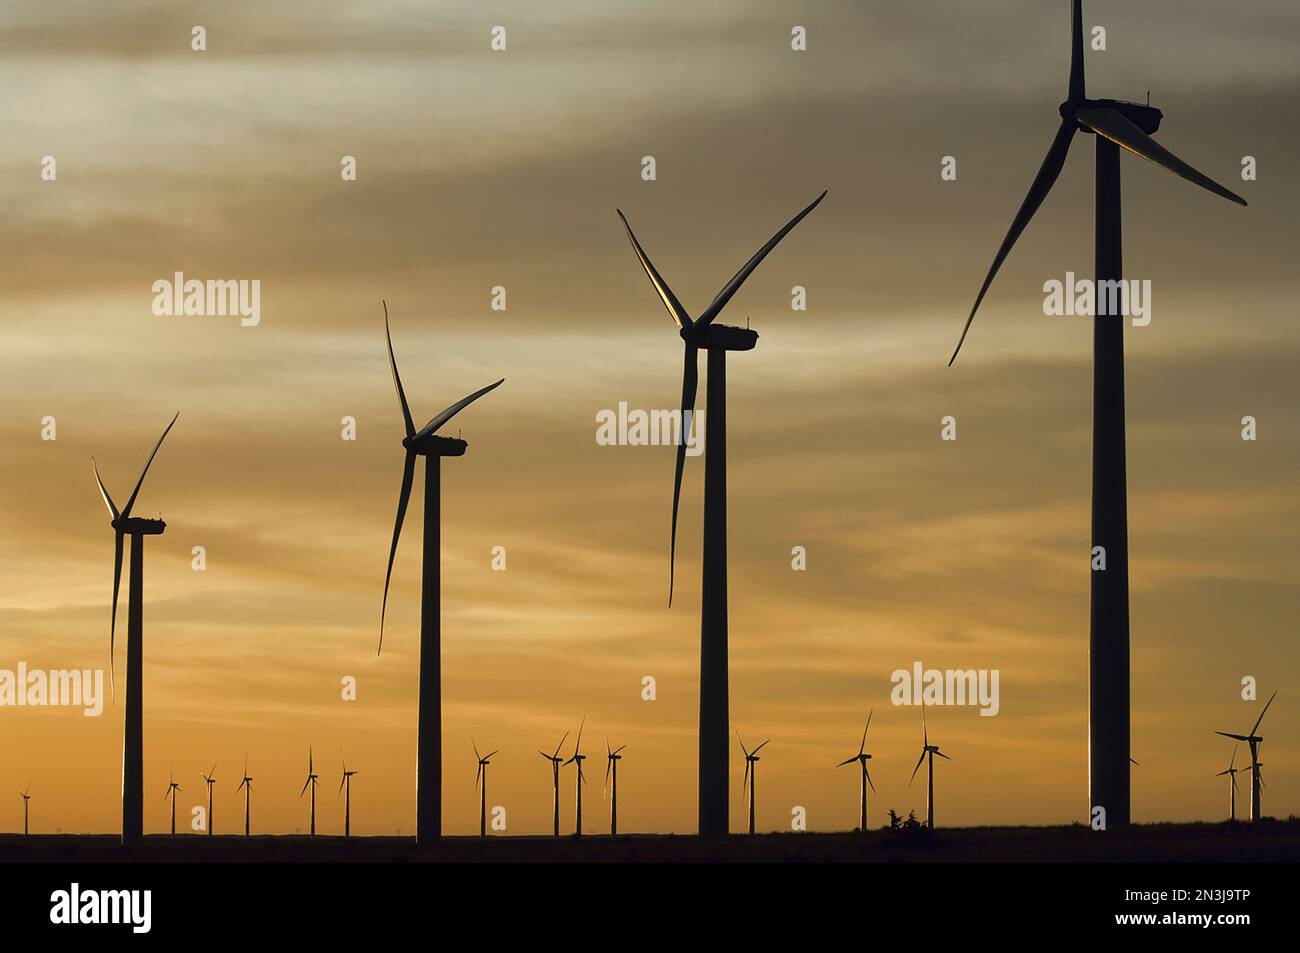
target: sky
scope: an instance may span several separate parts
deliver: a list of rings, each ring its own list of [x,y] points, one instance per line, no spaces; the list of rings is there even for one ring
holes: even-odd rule
[[[871,710],[872,823],[925,806],[918,709],[890,704],[891,672],[913,667],[998,670],[999,714],[954,705],[929,711],[930,737],[943,746],[936,806],[943,825],[1067,823],[1086,819],[1091,352],[1089,319],[1043,315],[1043,282],[1091,272],[1092,141],[1078,137],[1060,181],[1002,270],[954,367],[945,366],[988,265],[1055,131],[1069,64],[1067,2],[618,2],[401,2],[285,4],[18,0],[0,11],[0,261],[0,490],[0,668],[107,668],[113,536],[89,467],[92,454],[120,505],[171,414],[181,415],[152,468],[135,512],[168,521],[146,547],[145,638],[145,831],[166,830],[168,771],[180,781],[179,824],[204,796],[199,774],[217,763],[216,832],[233,832],[242,805],[235,791],[247,752],[255,833],[304,831],[307,747],[322,775],[317,828],[340,832],[339,752],[353,769],[353,833],[413,834],[422,495],[417,490],[396,561],[383,653],[376,656],[383,578],[401,474],[402,420],[386,363],[382,298],[416,423],[487,382],[507,381],[454,420],[470,449],[443,467],[444,831],[477,831],[472,738],[494,757],[487,796],[516,835],[550,830],[550,767],[537,755],[586,720],[586,830],[605,827],[603,746],[627,745],[618,778],[621,830],[695,830],[702,458],[687,461],[674,607],[666,607],[671,449],[597,444],[596,414],[607,408],[672,408],[680,393],[681,343],[627,244],[618,207],[688,310],[698,313],[742,261],[824,188],[830,195],[753,274],[721,319],[759,331],[758,348],[729,360],[730,698],[732,723],[750,745],[764,739],[757,827],[785,831],[801,807],[812,830],[849,829],[857,819],[857,778],[845,767]],[[1107,49],[1086,54],[1089,95],[1151,102],[1166,112],[1159,141],[1250,201],[1243,210],[1130,155],[1123,158],[1126,275],[1151,282],[1152,323],[1127,329],[1134,820],[1220,820],[1232,743],[1212,732],[1248,730],[1261,704],[1240,698],[1243,677],[1278,695],[1265,723],[1265,813],[1287,816],[1300,801],[1298,650],[1291,630],[1300,593],[1294,271],[1300,10],[1288,0],[1247,3],[1090,1],[1084,25],[1105,27]],[[0,793],[32,785],[32,830],[115,832],[120,822],[121,698],[96,719],[65,708],[0,708]],[[260,281],[261,320],[153,314],[153,283],[175,274]],[[732,827],[742,825],[740,747],[733,747]],[[0,798],[0,830],[21,828],[21,800]],[[563,774],[564,825],[572,828],[573,768]],[[1255,156],[1258,179],[1241,181],[1242,157]],[[792,287],[806,288],[807,310],[791,310]]]

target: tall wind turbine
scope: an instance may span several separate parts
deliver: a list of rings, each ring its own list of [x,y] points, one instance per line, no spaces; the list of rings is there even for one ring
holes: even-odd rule
[[[1215,777],[1229,776],[1230,780],[1229,790],[1230,796],[1230,821],[1236,821],[1236,797],[1238,789],[1238,784],[1236,779],[1236,775],[1240,769],[1235,769],[1235,758],[1239,746],[1234,746],[1233,752],[1229,768],[1224,771],[1217,773]]]
[[[584,774],[583,763],[587,756],[582,754],[580,748],[582,732],[585,721],[585,717],[581,721],[579,732],[575,744],[574,754],[563,765],[573,764],[577,765],[576,792],[575,836],[580,838],[582,834],[582,793],[583,785],[587,783]]]
[[[486,817],[486,782],[487,768],[490,763],[490,758],[496,754],[498,750],[494,750],[485,755],[481,755],[472,738],[471,740],[477,760],[476,787],[480,793],[480,836],[485,839],[487,830]]]
[[[1095,255],[1097,315],[1094,321],[1092,506],[1092,547],[1104,547],[1107,568],[1091,572],[1090,609],[1089,810],[1102,805],[1110,825],[1130,823],[1129,735],[1130,711],[1127,502],[1123,340],[1122,316],[1103,303],[1102,282],[1122,281],[1120,148],[1147,159],[1197,185],[1243,206],[1246,201],[1182,161],[1152,139],[1164,114],[1150,105],[1086,97],[1081,0],[1073,0],[1071,58],[1067,98],[1058,108],[1062,121],[1048,152],[997,253],[978,294],[949,365],[955,360],[982,300],[1004,260],[1058,178],[1076,131],[1096,134]]]
[[[550,763],[552,769],[553,783],[553,835],[557,837],[560,835],[560,799],[559,770],[563,762],[560,753],[569,732],[565,733],[552,755],[540,750],[539,754]]]
[[[671,607],[675,568],[675,535],[687,441],[693,418],[698,380],[698,350],[707,350],[707,424],[701,604],[701,660],[700,679],[698,824],[701,835],[726,835],[729,830],[729,777],[727,521],[726,486],[726,352],[753,350],[759,336],[752,330],[712,323],[763,259],[827,195],[825,191],[780,230],[743,265],[694,321],[648,258],[622,212],[618,212],[636,254],[654,288],[672,318],[685,345],[681,409],[681,433],[676,455],[670,542],[670,576],[669,603]]]
[[[617,749],[612,750],[607,737],[607,767],[605,782],[610,791],[611,802],[610,815],[610,830],[611,836],[617,836],[617,762],[623,759],[621,753],[626,747],[626,745],[621,746]]]
[[[246,837],[250,835],[251,799],[252,782],[253,778],[247,774],[247,755],[246,753],[244,772],[240,784],[237,788],[237,792],[242,788],[245,792],[245,830],[244,832]]]
[[[29,783],[26,790],[18,792],[23,801],[24,811],[24,828],[23,832],[25,836],[29,834],[29,814],[30,790],[31,784]]]
[[[927,825],[930,829],[934,829],[934,780],[933,759],[934,755],[949,760],[953,759],[941,752],[938,745],[931,745],[928,741],[928,728],[926,724],[925,710],[923,705],[923,748],[921,754],[909,783],[909,788],[922,763],[928,760],[927,769]]]
[[[755,831],[755,804],[756,766],[759,760],[758,753],[770,740],[766,740],[760,744],[751,752],[746,749],[738,732],[737,737],[743,752],[745,760],[745,770],[742,785],[742,804],[745,800],[746,787],[748,790],[748,833],[752,835]]]
[[[1235,734],[1221,731],[1215,733],[1240,741],[1248,742],[1251,760],[1251,799],[1250,816],[1252,821],[1257,821],[1261,819],[1260,790],[1262,783],[1260,772],[1261,765],[1258,759],[1258,745],[1263,742],[1263,737],[1256,734],[1264,716],[1276,695],[1276,690],[1266,704],[1255,724],[1248,735]]]
[[[838,764],[837,767],[847,766],[856,762],[860,764],[861,774],[861,784],[859,830],[863,832],[867,831],[868,803],[867,797],[868,785],[874,793],[874,784],[869,777],[868,762],[873,756],[865,752],[865,743],[873,710],[869,714],[858,753],[850,758]]]
[[[92,469],[104,502],[110,513],[115,539],[114,575],[110,635],[110,677],[115,692],[114,660],[116,615],[123,561],[124,538],[129,535],[131,539],[130,573],[128,589],[127,669],[123,756],[123,783],[122,838],[123,842],[138,841],[143,835],[143,786],[142,647],[144,537],[161,535],[167,526],[164,520],[132,517],[131,513],[146,475],[163,441],[178,418],[178,412],[157,441],[125,506],[119,511],[107,490],[92,456]]]
[[[164,800],[170,797],[171,801],[171,811],[170,834],[174,837],[176,833],[176,795],[180,788],[179,783],[175,781],[172,772],[169,767],[169,784],[164,796]]]
[[[347,769],[345,759],[343,759],[341,753],[342,769],[342,774],[339,793],[345,795],[345,838],[350,837],[350,786],[351,778],[359,771]]]
[[[318,775],[314,772],[312,749],[309,745],[309,771],[300,794],[300,798],[310,789],[310,836],[314,837],[316,832],[316,806],[315,797],[318,784]]]
[[[215,782],[215,770],[216,764],[215,762],[209,772],[201,775],[206,784],[208,801],[207,824],[207,835],[211,836],[213,832],[214,821],[213,814],[213,786]]]
[[[379,647],[381,653],[387,597],[395,555],[414,480],[417,457],[425,457],[424,521],[417,749],[417,797],[416,844],[431,845],[441,837],[441,645],[440,618],[440,458],[463,456],[468,446],[465,440],[440,436],[436,431],[472,402],[502,384],[504,379],[486,386],[445,408],[417,432],[398,372],[389,331],[387,309],[384,302],[386,336],[392,374],[402,412],[404,427],[404,468],[385,581]]]

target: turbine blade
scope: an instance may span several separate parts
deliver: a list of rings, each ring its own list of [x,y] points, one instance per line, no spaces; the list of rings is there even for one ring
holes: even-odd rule
[[[824,199],[828,192],[824,191],[818,197],[794,217],[781,229],[740,268],[699,317],[698,324],[705,327],[712,322],[739,289],[743,283],[762,261],[788,233]]]
[[[1275,697],[1277,693],[1275,689],[1275,691],[1266,704],[1250,733],[1252,737],[1255,735],[1264,716]]]
[[[874,788],[874,784],[870,777],[869,772],[864,767],[864,773],[866,776],[868,784],[873,793],[877,790]]]
[[[681,403],[681,430],[680,439],[676,449],[674,483],[670,538],[670,587],[668,604],[671,609],[675,580],[675,545],[681,487],[690,427],[693,423],[695,402],[698,384],[698,348],[687,342],[684,352],[683,379]]]
[[[860,745],[859,755],[863,754],[865,750],[865,743],[873,710],[869,715],[864,731]]]
[[[1073,0],[1072,15],[1071,64],[1068,91],[1068,100],[1075,101],[1086,98],[1085,81],[1082,17],[1081,8],[1081,0]]]
[[[416,458],[414,450],[407,449],[405,457],[403,476],[386,574],[383,601],[381,607],[381,628],[377,655],[382,652],[382,645],[384,622],[386,615],[386,600],[391,580],[391,574],[402,526],[408,505],[413,483]]]
[[[495,749],[484,756],[484,760],[486,761],[492,757],[497,754],[499,749]]]
[[[302,789],[300,792],[300,798],[304,794],[307,788],[311,784],[311,779],[312,778],[308,777],[304,784]]]
[[[756,754],[764,747],[769,743],[771,739],[763,741],[759,746],[755,748],[751,754]]]
[[[575,757],[580,754],[580,749],[582,732],[585,725],[585,715],[581,721],[578,736],[575,743],[575,748],[574,755]]]
[[[1072,120],[1063,120],[1032,184],[1001,244],[969,315],[958,343],[948,364],[952,365],[966,337],[978,309],[994,278],[1016,242],[1056,181],[1063,167],[1071,141],[1077,128]]]
[[[504,378],[485,386],[454,403],[433,417],[417,435],[418,438],[423,438],[434,432],[446,423],[462,410],[482,396],[495,389],[504,382]]]
[[[553,756],[549,756],[552,761],[558,756],[563,745],[567,738],[568,734],[567,730],[562,737],[562,741],[558,744]]]
[[[478,769],[476,772],[475,786],[475,790],[478,790],[481,775],[483,770],[483,766],[480,761],[478,765]]]
[[[120,514],[105,486],[98,472],[95,459],[92,456],[92,470],[99,487],[102,497],[114,520],[118,518]]]
[[[747,760],[750,753],[745,747],[742,739],[737,730],[736,734],[743,753]]]
[[[122,572],[124,535],[120,530],[115,532],[114,574],[110,631],[110,682],[112,698],[115,702],[115,624]]]
[[[336,794],[336,800],[340,794],[341,795],[344,786],[346,782],[346,776],[345,774],[341,780],[339,788]]]
[[[744,780],[743,778],[741,800],[742,804],[744,804],[748,786],[751,763],[747,758],[745,763]]]
[[[614,749],[613,754],[617,755],[628,746],[626,745],[621,745],[618,749]]]
[[[1217,777],[1227,775],[1231,773],[1236,773],[1229,769],[1224,771],[1216,773],[1214,776]]]
[[[607,768],[605,773],[604,782],[606,786],[608,785],[610,774],[612,767],[613,762],[612,758],[607,758]]]
[[[481,761],[482,757],[479,752],[473,739],[471,737],[471,742],[476,758]]]
[[[621,210],[616,210],[624,225],[635,252],[652,284],[678,328],[691,327],[694,323],[670,288],[657,271],[640,244]]]
[[[846,766],[850,764],[854,763],[858,761],[858,756],[854,756],[841,762],[836,765],[836,767]]]
[[[179,416],[179,412],[177,412],[156,443],[143,469],[131,495],[122,511],[122,518],[129,517],[145,477],[162,443]]]
[[[1234,739],[1240,741],[1249,741],[1248,737],[1244,735],[1230,733],[1219,731],[1215,731],[1216,734]]]
[[[1074,115],[1077,120],[1098,134],[1132,152],[1217,195],[1243,206],[1248,205],[1244,199],[1197,170],[1170,152],[1145,133],[1121,113],[1113,109],[1085,107],[1076,110]]]
[[[933,753],[940,757],[948,760],[952,760],[949,756],[937,750]]]
[[[921,766],[925,759],[926,751],[923,750],[919,759],[909,780],[909,788]]]
[[[412,417],[400,378],[395,360],[391,339],[386,301],[383,301],[387,347],[392,375],[401,407],[406,437],[414,437],[415,431]]]

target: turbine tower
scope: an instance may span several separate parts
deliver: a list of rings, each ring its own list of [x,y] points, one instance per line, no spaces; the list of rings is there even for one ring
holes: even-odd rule
[[[1090,597],[1089,816],[1097,805],[1104,808],[1109,826],[1130,823],[1129,737],[1130,733],[1130,656],[1123,327],[1119,309],[1122,268],[1120,149],[1145,158],[1205,189],[1244,206],[1246,201],[1179,159],[1152,139],[1164,114],[1153,106],[1086,96],[1081,0],[1072,0],[1071,62],[1067,98],[1059,107],[1061,123],[1048,152],[999,249],[979,291],[949,365],[955,360],[982,300],[1008,254],[1058,178],[1076,132],[1096,135],[1095,256],[1097,314],[1094,320],[1092,508],[1091,547],[1105,550],[1105,568],[1092,570]],[[1117,289],[1104,295],[1102,288]]]
[[[1251,797],[1250,816],[1252,821],[1259,821],[1261,817],[1260,794],[1262,783],[1260,772],[1261,764],[1258,759],[1258,747],[1264,738],[1256,733],[1268,708],[1278,693],[1275,691],[1262,710],[1254,726],[1248,735],[1242,735],[1219,731],[1217,734],[1239,741],[1248,742],[1251,760]]]
[[[435,432],[465,407],[504,382],[503,378],[457,401],[432,418],[422,430],[416,431],[395,361],[389,330],[387,308],[384,302],[385,325],[390,365],[404,421],[404,468],[384,587],[379,645],[381,653],[387,597],[395,555],[414,480],[417,457],[425,457],[424,519],[417,750],[417,793],[416,844],[426,846],[437,842],[441,835],[441,645],[440,616],[440,458],[464,456],[468,445],[463,439],[443,437]]]
[[[930,829],[934,829],[934,778],[933,759],[934,755],[949,760],[953,759],[941,752],[938,745],[930,745],[928,741],[928,727],[926,726],[925,709],[923,704],[923,748],[921,754],[909,783],[909,788],[923,761],[928,761],[927,768],[927,825]]]
[[[314,771],[312,749],[309,745],[309,771],[300,794],[300,798],[310,789],[310,836],[314,837],[316,832],[316,805],[315,798],[318,781],[318,776]]]
[[[607,737],[607,769],[605,779],[605,785],[609,788],[611,801],[610,812],[610,837],[617,836],[617,762],[623,759],[621,753],[627,745],[621,746],[617,749],[611,749]]]
[[[207,835],[212,836],[214,824],[213,811],[213,786],[215,782],[215,770],[216,764],[215,762],[209,772],[201,775],[206,784],[208,801],[207,826]]]
[[[30,790],[31,784],[29,783],[26,790],[18,792],[23,801],[24,811],[24,826],[23,833],[25,837],[29,834],[29,814]]]
[[[698,351],[707,350],[707,437],[705,451],[705,490],[701,605],[701,664],[700,671],[698,825],[700,835],[726,835],[729,830],[729,777],[727,519],[726,474],[726,352],[753,350],[759,337],[755,331],[712,323],[767,254],[826,196],[826,191],[779,230],[730,280],[705,309],[693,320],[646,255],[622,211],[618,212],[636,254],[653,287],[675,323],[685,346],[681,409],[681,431],[676,456],[670,540],[670,575],[669,604],[671,608],[675,569],[675,537],[683,471],[698,382]]]
[[[837,767],[846,766],[855,763],[860,763],[861,778],[859,830],[863,832],[867,831],[868,805],[867,797],[868,787],[874,792],[874,784],[869,777],[868,762],[873,756],[865,752],[865,743],[873,710],[869,714],[860,745],[859,753],[839,763]]]
[[[540,750],[539,754],[550,763],[552,769],[553,785],[553,835],[557,837],[560,835],[560,799],[559,770],[563,761],[559,754],[567,737],[568,731],[564,735],[552,755]]]
[[[174,837],[176,833],[176,794],[180,788],[179,782],[175,782],[173,774],[169,765],[169,784],[164,795],[164,800],[171,799],[170,835]]]
[[[574,754],[563,764],[577,764],[576,791],[575,837],[582,837],[582,793],[583,785],[587,783],[585,779],[583,764],[587,756],[582,754],[580,748],[582,732],[585,721],[585,717],[581,721],[579,732],[575,744]]]
[[[1236,797],[1238,789],[1238,784],[1236,779],[1236,775],[1240,769],[1235,769],[1235,759],[1237,752],[1239,746],[1234,746],[1229,768],[1224,771],[1217,773],[1215,777],[1229,776],[1230,780],[1229,788],[1230,800],[1230,821],[1236,821]]]
[[[247,755],[246,753],[244,772],[240,784],[237,788],[237,792],[242,788],[245,792],[245,837],[250,836],[250,830],[252,777],[247,774]]]
[[[167,525],[163,520],[133,517],[131,513],[146,475],[163,441],[178,418],[178,412],[157,441],[125,506],[119,511],[107,490],[92,456],[92,469],[104,502],[110,513],[115,539],[114,575],[110,635],[110,679],[115,695],[115,624],[123,560],[124,538],[129,535],[131,539],[130,573],[128,590],[127,665],[123,755],[122,812],[122,839],[124,843],[139,841],[143,835],[143,734],[142,679],[143,571],[144,537],[162,535]]]
[[[475,742],[471,739],[478,765],[475,784],[480,793],[480,838],[486,838],[487,827],[486,818],[486,782],[487,768],[490,763],[490,758],[496,754],[498,750],[494,750],[485,755],[480,755]]]
[[[345,803],[345,838],[350,838],[350,786],[351,778],[359,771],[347,769],[345,759],[343,759],[341,753],[342,769],[342,774],[339,793],[344,795]]]
[[[770,740],[766,740],[760,744],[751,752],[746,749],[738,732],[737,737],[743,752],[745,761],[745,770],[742,785],[742,805],[745,801],[746,789],[748,787],[748,833],[752,836],[755,832],[755,804],[756,766],[759,760],[758,753]]]

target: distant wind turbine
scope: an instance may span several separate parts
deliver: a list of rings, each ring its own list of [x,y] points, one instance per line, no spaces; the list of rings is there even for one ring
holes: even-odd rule
[[[309,745],[309,771],[300,794],[300,798],[310,789],[310,836],[314,837],[316,832],[316,806],[315,797],[318,784],[318,775],[314,772],[312,749]]]
[[[463,456],[468,446],[465,440],[440,436],[435,432],[471,403],[503,383],[503,378],[453,403],[433,418],[417,433],[395,362],[385,301],[385,328],[391,369],[404,421],[404,469],[386,574],[381,615],[379,652],[382,646],[386,602],[397,547],[414,480],[417,456],[425,457],[424,521],[417,749],[417,792],[416,841],[420,846],[435,843],[441,836],[441,713],[440,549],[440,458]]]
[[[167,524],[160,519],[131,517],[132,511],[146,475],[163,441],[178,418],[178,412],[157,441],[125,506],[119,511],[108,492],[92,456],[92,470],[105,504],[111,515],[115,538],[114,576],[110,638],[110,668],[111,684],[115,691],[114,660],[116,615],[123,561],[124,537],[131,536],[130,574],[128,592],[127,665],[123,757],[123,786],[122,841],[138,841],[143,835],[144,794],[143,790],[142,645],[144,536],[162,535]]]
[[[587,783],[584,774],[583,763],[587,756],[582,754],[580,748],[582,732],[585,721],[585,717],[581,721],[579,732],[575,744],[574,754],[563,764],[577,764],[576,791],[575,837],[582,837],[582,793],[583,785]]]
[[[1244,206],[1246,201],[1191,167],[1152,139],[1164,115],[1149,105],[1106,99],[1089,99],[1086,94],[1081,0],[1072,0],[1071,57],[1067,97],[1058,110],[1062,121],[1051,146],[995,256],[973,305],[949,364],[954,362],[980,305],[1003,262],[1060,175],[1076,131],[1095,135],[1095,265],[1097,313],[1094,320],[1092,503],[1091,547],[1104,549],[1106,566],[1090,572],[1089,812],[1101,805],[1111,826],[1129,824],[1131,803],[1129,764],[1130,722],[1130,643],[1123,323],[1121,314],[1122,248],[1120,148],[1150,161],[1211,192]]]
[[[490,758],[496,754],[498,750],[494,750],[485,755],[480,755],[475,742],[471,739],[478,765],[476,773],[476,780],[475,784],[480,793],[480,836],[485,839],[487,830],[486,817],[486,784],[487,768],[490,763]]]
[[[926,724],[925,709],[923,704],[923,748],[921,754],[909,783],[909,788],[922,763],[928,760],[927,769],[927,825],[930,829],[934,829],[934,780],[933,755],[949,760],[953,759],[941,752],[938,745],[931,745],[928,741],[928,728]]]
[[[755,806],[756,766],[759,760],[758,752],[771,741],[766,740],[760,744],[751,752],[746,749],[738,731],[737,735],[745,760],[745,770],[742,785],[742,804],[745,800],[746,788],[748,788],[748,833],[752,835],[755,833]]]
[[[607,737],[607,769],[604,783],[609,787],[611,800],[610,817],[611,836],[617,836],[617,762],[622,759],[621,751],[625,749],[626,745],[621,746],[617,749],[611,749]]]
[[[359,772],[355,770],[349,770],[346,765],[346,761],[342,757],[342,752],[340,752],[342,764],[342,774],[339,792],[345,796],[345,838],[350,837],[350,786],[351,778]]]
[[[858,753],[838,764],[837,768],[855,763],[860,763],[861,778],[859,830],[863,832],[867,831],[868,807],[868,785],[874,793],[874,784],[869,777],[868,762],[873,756],[865,753],[865,744],[871,718],[873,713],[873,709],[869,714]]]
[[[237,788],[237,792],[242,788],[245,792],[245,836],[250,836],[251,800],[251,786],[253,779],[247,772],[247,755],[246,753],[244,772],[240,784]]]
[[[1217,773],[1215,777],[1229,776],[1230,780],[1230,820],[1236,821],[1236,797],[1238,789],[1238,784],[1236,775],[1240,769],[1235,769],[1235,759],[1239,746],[1234,746],[1229,768],[1224,771]]]
[[[215,772],[216,762],[207,774],[200,774],[206,784],[208,800],[207,827],[207,835],[212,836],[214,824],[213,809],[213,786],[215,782]]]
[[[169,765],[169,784],[164,796],[164,800],[170,797],[171,801],[171,813],[170,834],[174,837],[176,833],[176,795],[180,788],[179,783],[174,780],[173,773]]]
[[[698,317],[693,320],[645,253],[622,211],[618,211],[634,250],[651,284],[672,318],[685,345],[681,406],[681,431],[676,456],[670,542],[670,583],[668,604],[671,608],[675,570],[675,538],[683,472],[698,383],[698,350],[707,350],[707,424],[701,606],[701,667],[700,678],[698,824],[701,835],[726,835],[729,830],[729,747],[726,435],[726,352],[753,350],[759,336],[751,329],[712,324],[764,257],[825,198],[825,191],[784,226],[742,266]]]
[[[1260,772],[1261,765],[1258,759],[1258,745],[1263,742],[1263,737],[1256,734],[1267,710],[1278,693],[1275,691],[1262,710],[1254,726],[1248,735],[1242,735],[1219,731],[1217,734],[1248,743],[1251,760],[1251,802],[1250,815],[1252,821],[1259,821],[1261,817],[1260,790],[1262,783]]]
[[[560,835],[560,797],[559,770],[563,761],[560,756],[560,752],[569,732],[565,733],[552,755],[540,750],[539,754],[550,763],[553,777],[553,835],[557,837]]]
[[[24,827],[23,832],[25,836],[29,834],[29,808],[31,783],[29,783],[26,790],[18,792],[23,801],[24,811]]]

